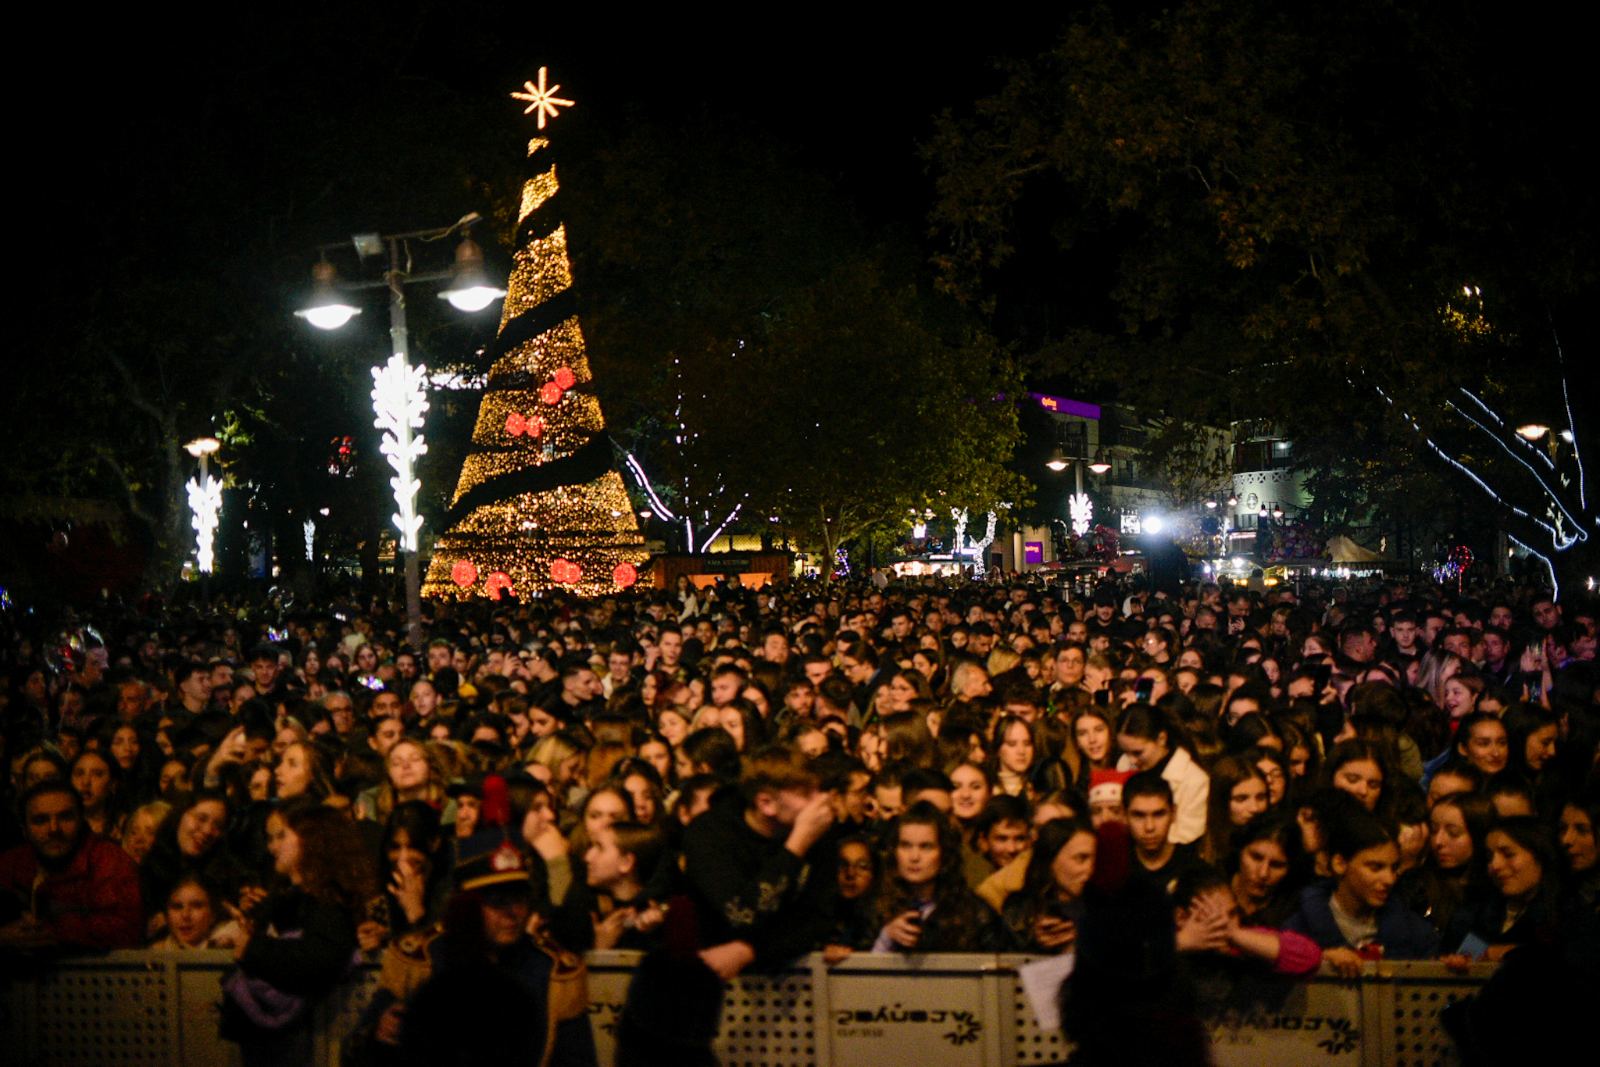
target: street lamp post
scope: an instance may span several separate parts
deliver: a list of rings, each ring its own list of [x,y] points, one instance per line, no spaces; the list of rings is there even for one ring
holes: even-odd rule
[[[451,283],[439,296],[461,312],[478,312],[506,294],[504,289],[491,285],[484,274],[482,250],[467,235],[480,216],[472,212],[451,226],[389,235],[361,234],[351,240],[362,259],[387,251],[388,267],[381,281],[339,284],[334,268],[323,258],[313,270],[313,296],[310,305],[294,313],[322,330],[341,328],[362,309],[344,302],[341,291],[385,287],[389,294],[391,356],[385,365],[373,369],[375,426],[385,431],[381,449],[396,474],[391,480],[397,510],[392,519],[399,532],[398,547],[403,556],[408,644],[420,652],[422,642],[419,551],[421,518],[415,510],[420,484],[415,475],[415,462],[427,449],[422,430],[426,409],[426,368],[410,365],[405,289],[408,283],[444,281]],[[408,270],[409,242],[439,240],[457,233],[463,234],[451,270],[418,273]],[[342,243],[323,248],[324,257],[329,250],[343,247]]]
[[[1075,481],[1075,491],[1069,503],[1073,531],[1080,537],[1088,533],[1092,517],[1092,506],[1084,487],[1084,471],[1085,465],[1096,474],[1105,474],[1112,466],[1106,461],[1103,450],[1097,453],[1091,462],[1088,452],[1087,424],[1079,424],[1074,436],[1076,446],[1072,455],[1068,455],[1062,444],[1058,442],[1046,464],[1051,471],[1060,472],[1070,464],[1074,467]]]

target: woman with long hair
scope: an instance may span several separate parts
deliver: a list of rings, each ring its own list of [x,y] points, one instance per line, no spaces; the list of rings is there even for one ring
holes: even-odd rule
[[[758,749],[766,742],[766,723],[755,705],[741,697],[718,709],[708,709],[708,713],[716,716],[714,724],[729,733],[734,739],[736,747],[741,753]]]
[[[945,670],[942,656],[938,648],[920,647],[913,651],[911,658],[912,669],[922,676],[928,686],[929,692],[938,698],[944,696]]]
[[[994,792],[994,783],[989,773],[982,765],[968,761],[961,761],[947,772],[952,784],[951,797],[951,815],[963,829],[964,833],[970,835],[972,824],[982,812]]]
[[[1552,945],[1566,936],[1569,900],[1563,882],[1559,847],[1550,827],[1533,816],[1515,816],[1494,821],[1484,837],[1488,879],[1493,892],[1457,916],[1452,932],[1444,938],[1447,945],[1461,943],[1457,934],[1475,933],[1490,945],[1484,957],[1499,960],[1516,947],[1531,944]]]
[[[120,840],[125,813],[121,800],[122,770],[110,756],[94,749],[87,749],[77,754],[70,765],[69,780],[82,802],[84,820],[91,831],[114,840]]]
[[[1503,716],[1509,748],[1508,768],[1524,779],[1532,787],[1539,801],[1548,802],[1556,779],[1554,772],[1559,737],[1560,717],[1556,712],[1537,704],[1521,702],[1508,709]]]
[[[1442,933],[1451,929],[1457,914],[1466,904],[1479,902],[1488,892],[1486,837],[1495,815],[1487,798],[1481,794],[1458,793],[1439,798],[1429,813],[1427,849],[1421,864],[1402,875],[1394,890],[1416,912],[1425,916]]]
[[[1240,922],[1245,925],[1277,928],[1297,910],[1299,891],[1307,874],[1300,827],[1291,815],[1282,811],[1268,811],[1257,816],[1233,833],[1225,872],[1229,877],[1229,885],[1240,911]]]
[[[660,781],[664,796],[669,791],[676,788],[677,781],[673,765],[673,753],[671,744],[659,733],[649,733],[639,743],[636,750],[636,758],[650,765],[655,770]]]
[[[244,883],[256,876],[234,856],[227,840],[229,810],[224,794],[216,790],[198,790],[185,803],[170,812],[158,831],[155,840],[140,866],[141,892],[147,916],[158,915],[173,887],[184,875],[195,874],[226,896],[233,896]]]
[[[839,841],[837,856],[837,892],[833,899],[832,923],[825,941],[824,956],[829,963],[837,962],[854,951],[869,949],[878,930],[873,921],[873,907],[882,873],[879,854],[874,842],[863,836],[851,836]]]
[[[926,677],[914,669],[898,670],[889,678],[888,685],[889,694],[888,709],[889,713],[901,713],[909,711],[913,700],[933,700],[933,692]]]
[[[441,813],[441,822],[451,821],[453,814],[449,807],[446,792],[447,780],[437,756],[424,742],[402,737],[389,751],[385,758],[386,778],[375,790],[364,791],[358,799],[357,811],[358,817],[384,823],[397,804],[415,800],[424,801]]]
[[[1500,717],[1488,712],[1474,712],[1462,719],[1456,731],[1455,746],[1457,754],[1472,764],[1486,777],[1498,774],[1507,767],[1510,755],[1509,736],[1505,724]]]
[[[595,833],[620,821],[637,821],[632,798],[621,784],[610,783],[602,785],[590,792],[584,800],[579,811],[579,820],[570,837],[575,866],[593,841]]]
[[[1283,742],[1283,752],[1290,772],[1289,792],[1292,797],[1300,797],[1319,780],[1322,754],[1321,741],[1314,728],[1313,709],[1306,707],[1307,702],[1297,701],[1294,705],[1273,717],[1275,726]]]
[[[386,941],[410,931],[430,928],[441,915],[448,884],[449,857],[444,827],[440,825],[437,811],[423,801],[406,801],[395,807],[385,827],[378,858],[378,872],[381,900],[357,929],[362,951],[373,951]]]
[[[272,772],[275,797],[282,802],[299,797],[308,797],[318,802],[324,800],[334,792],[332,777],[322,750],[315,743],[301,739],[290,744],[285,748]]]
[[[127,722],[119,722],[97,731],[99,741],[98,748],[115,764],[120,772],[119,778],[123,784],[124,800],[139,800],[143,789],[150,777],[150,761],[146,756],[147,748],[136,727]]]
[[[1600,850],[1597,846],[1597,832],[1600,828],[1600,794],[1592,792],[1583,798],[1568,799],[1562,806],[1557,824],[1558,840],[1567,860],[1567,871],[1572,888],[1582,902],[1592,910],[1600,909]]]
[[[613,778],[631,798],[634,818],[638,823],[652,826],[662,821],[665,814],[664,801],[666,794],[666,786],[656,766],[641,757],[632,757],[621,762],[613,769]]]
[[[1353,797],[1368,811],[1386,819],[1390,816],[1392,791],[1388,786],[1390,776],[1388,754],[1382,745],[1359,739],[1351,739],[1337,743],[1329,753],[1323,769],[1322,785],[1344,792]]]
[[[1421,690],[1435,707],[1442,711],[1447,707],[1445,689],[1446,681],[1462,672],[1463,662],[1459,657],[1442,649],[1430,649],[1417,661],[1415,687]]]
[[[124,851],[139,865],[153,846],[159,829],[171,810],[171,805],[162,800],[152,800],[133,810],[126,821],[121,842]]]
[[[1002,915],[1014,938],[1030,952],[1057,953],[1069,950],[1076,940],[1077,922],[1082,913],[1082,894],[1093,872],[1098,840],[1088,821],[1077,818],[1052,819],[1040,829],[1025,871],[1022,889],[1006,898]]]
[[[1034,725],[1018,716],[1008,714],[1001,717],[994,727],[988,749],[990,756],[989,767],[999,792],[1031,799],[1037,791],[1032,777],[1042,761],[1044,746]]]
[[[1222,757],[1212,768],[1207,810],[1207,830],[1201,845],[1201,859],[1220,868],[1228,858],[1234,833],[1270,808],[1270,788],[1265,776],[1248,756],[1241,754]]]
[[[1177,723],[1162,709],[1142,704],[1134,704],[1124,714],[1118,726],[1117,742],[1122,755],[1117,765],[1118,770],[1157,771],[1173,791],[1175,815],[1170,837],[1175,844],[1185,844],[1199,839],[1205,832],[1210,779],[1191,753],[1189,740]]]
[[[873,952],[1005,951],[1013,941],[1000,917],[970,890],[964,878],[959,834],[948,818],[930,803],[920,800],[894,821],[889,869],[880,889],[876,912],[879,931]]]
[[[656,731],[675,751],[691,732],[692,714],[686,707],[679,705],[668,705],[658,710],[655,722]]]
[[[1085,790],[1091,774],[1096,770],[1110,770],[1115,768],[1118,756],[1115,741],[1117,730],[1116,715],[1110,707],[1090,704],[1083,707],[1074,714],[1071,720],[1072,749],[1076,754],[1077,771],[1074,776],[1074,784]]]
[[[348,970],[357,942],[356,927],[369,902],[379,893],[375,865],[362,844],[354,823],[341,812],[306,799],[288,804],[268,817],[267,831],[276,884],[271,892],[247,891],[239,907],[230,909],[241,930],[235,953],[239,972],[224,980],[223,1035],[240,1043],[244,1064],[309,1063],[312,1050],[314,1002],[332,989]]]
[[[1274,808],[1282,804],[1288,795],[1288,789],[1292,776],[1291,766],[1287,755],[1278,749],[1257,747],[1246,754],[1265,778],[1268,784],[1268,806]]]

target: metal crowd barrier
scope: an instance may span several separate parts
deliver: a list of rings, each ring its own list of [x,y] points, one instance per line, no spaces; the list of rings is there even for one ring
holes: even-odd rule
[[[814,954],[780,975],[741,978],[728,989],[717,1050],[725,1067],[844,1067],[904,1063],[927,1067],[1021,1067],[1064,1062],[1070,1050],[1059,1033],[1041,1030],[1017,973],[1029,957],[953,954],[910,956],[859,954],[829,968]],[[235,1067],[238,1048],[217,1036],[219,982],[232,960],[223,952],[119,952],[63,961],[39,973],[0,975],[0,1061],[20,1065],[172,1065],[176,1067]],[[1445,1005],[1475,989],[1490,971],[1480,965],[1464,976],[1435,963],[1370,963],[1362,980],[1346,981],[1326,973],[1301,982],[1272,984],[1272,996],[1222,1011],[1209,1019],[1218,1067],[1288,1063],[1351,1067],[1445,1067],[1458,1061],[1438,1018]],[[591,1016],[602,1065],[612,1063],[616,1027],[637,953],[599,952],[589,955]],[[355,1023],[374,986],[376,970],[357,973],[320,1007],[316,1025],[315,1063],[337,1065],[340,1041]]]

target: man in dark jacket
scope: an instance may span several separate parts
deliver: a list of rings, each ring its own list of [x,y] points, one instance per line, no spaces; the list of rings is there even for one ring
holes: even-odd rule
[[[685,871],[700,928],[703,961],[722,978],[731,979],[752,963],[777,965],[811,951],[822,931],[818,926],[828,912],[821,906],[832,887],[831,872],[816,870],[810,853],[833,823],[832,795],[817,790],[817,779],[798,753],[774,747],[747,758],[737,791],[725,790],[714,797],[712,808],[689,825],[684,844]]]

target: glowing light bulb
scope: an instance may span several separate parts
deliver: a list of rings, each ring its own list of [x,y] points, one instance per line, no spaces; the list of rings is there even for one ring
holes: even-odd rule
[[[459,311],[470,313],[481,311],[505,295],[504,291],[485,284],[458,290],[451,290],[440,295]]]
[[[297,311],[293,314],[302,318],[316,328],[329,331],[340,328],[361,312],[360,308],[345,304],[326,304]]]

